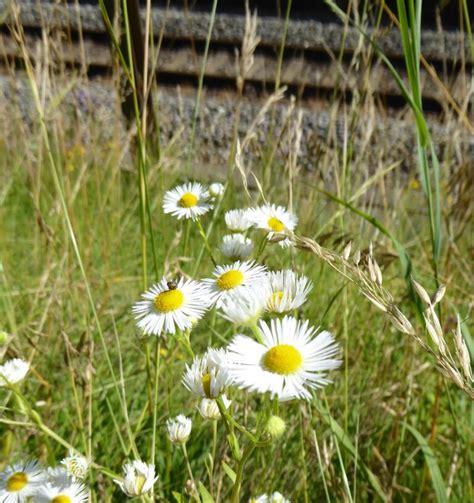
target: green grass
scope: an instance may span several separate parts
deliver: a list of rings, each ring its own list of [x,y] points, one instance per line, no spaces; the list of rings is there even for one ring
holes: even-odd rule
[[[25,412],[12,392],[0,388],[0,469],[12,462],[34,457],[52,466],[65,456],[67,443],[94,460],[89,479],[93,501],[126,501],[110,477],[121,472],[123,461],[137,457],[156,463],[159,479],[154,493],[159,501],[189,500],[183,491],[188,475],[183,452],[168,442],[164,423],[168,417],[182,413],[194,418],[193,432],[187,447],[193,475],[217,501],[229,502],[237,465],[226,442],[223,421],[218,421],[214,446],[213,425],[199,416],[195,401],[179,382],[189,355],[176,338],[143,338],[136,328],[130,308],[146,285],[155,282],[155,259],[159,275],[209,277],[213,267],[196,226],[191,224],[186,246],[187,227],[161,211],[162,193],[182,181],[202,178],[200,166],[182,170],[188,155],[164,145],[157,160],[139,143],[138,169],[133,156],[124,155],[120,129],[106,130],[86,116],[70,120],[59,107],[46,123],[37,122],[22,135],[19,122],[6,129],[0,147],[0,298],[1,328],[9,337],[0,347],[4,359],[19,357],[32,361],[32,371],[19,388],[36,414]],[[259,260],[271,269],[290,268],[313,279],[314,290],[298,316],[333,332],[343,348],[343,366],[330,374],[334,383],[307,403],[280,404],[278,412],[288,425],[283,437],[254,451],[242,471],[242,502],[251,496],[279,490],[293,502],[336,501],[471,501],[472,495],[470,435],[473,409],[469,397],[438,371],[433,360],[413,339],[397,330],[348,280],[309,253],[268,244]],[[383,146],[372,146],[380,165],[369,172],[369,153],[355,150],[351,156],[337,138],[315,165],[322,178],[310,172],[289,177],[285,158],[276,158],[268,171],[266,153],[274,151],[278,138],[275,131],[252,168],[260,180],[265,178],[264,193],[268,201],[287,205],[290,182],[295,213],[301,218],[296,231],[339,253],[350,239],[354,249],[366,250],[372,241],[374,254],[383,271],[384,285],[393,295],[395,304],[409,317],[423,340],[432,345],[418,318],[419,310],[406,275],[408,256],[414,276],[432,293],[439,282],[448,286],[440,315],[446,335],[455,328],[457,311],[469,328],[470,284],[466,268],[469,246],[469,212],[459,212],[466,195],[453,189],[447,168],[435,175],[444,218],[434,217],[432,205],[418,185],[413,162],[408,177],[398,165],[392,168],[389,153]],[[241,179],[234,172],[218,214],[208,214],[202,221],[218,264],[225,261],[216,249],[224,233],[223,211],[259,202],[259,190],[251,190],[252,202],[242,188]],[[192,330],[191,343],[194,353],[203,352],[208,345],[225,346],[237,329],[211,312]],[[255,421],[273,405],[262,396],[230,390],[235,418],[253,428]],[[365,119],[355,104],[350,112],[361,125]],[[443,247],[438,237],[444,225]],[[257,246],[263,235],[254,233]],[[228,174],[224,169],[219,178],[224,181]],[[334,96],[333,108],[342,106]],[[430,170],[423,159],[421,169]]]

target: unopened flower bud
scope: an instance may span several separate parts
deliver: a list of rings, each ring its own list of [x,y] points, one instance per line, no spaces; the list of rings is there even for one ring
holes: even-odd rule
[[[282,436],[286,429],[286,424],[284,420],[280,417],[272,414],[269,418],[265,427],[265,431],[273,438],[271,439],[276,439]]]

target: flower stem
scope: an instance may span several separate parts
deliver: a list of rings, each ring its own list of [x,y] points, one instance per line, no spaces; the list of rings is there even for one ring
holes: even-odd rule
[[[238,463],[235,481],[232,490],[231,503],[240,503],[240,492],[242,481],[243,472],[245,464],[250,457],[256,447],[255,443],[250,443],[244,450],[242,457]]]
[[[182,443],[182,448],[187,468],[188,472],[189,475],[193,485],[192,495],[195,500],[200,501],[200,499],[198,495],[197,494],[197,486],[194,479],[193,473],[191,468],[185,443]]]
[[[199,232],[203,240],[205,246],[209,254],[211,260],[214,266],[218,265],[217,264],[215,260],[205,232],[202,226],[200,219],[197,219],[196,222]]]

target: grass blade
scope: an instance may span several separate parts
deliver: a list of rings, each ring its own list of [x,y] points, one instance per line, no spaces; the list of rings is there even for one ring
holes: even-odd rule
[[[436,500],[440,503],[444,503],[448,501],[445,484],[435,455],[433,451],[424,437],[417,429],[406,423],[406,427],[415,438],[417,441],[423,453],[430,472],[434,490],[436,495]]]

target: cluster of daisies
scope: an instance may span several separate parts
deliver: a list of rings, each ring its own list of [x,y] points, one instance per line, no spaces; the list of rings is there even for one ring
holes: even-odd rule
[[[30,461],[7,466],[4,472],[0,473],[0,502],[5,503],[19,503],[29,501],[37,503],[81,503],[87,501],[89,496],[89,490],[82,481],[87,476],[89,465],[87,459],[74,451],[70,451],[67,457],[62,460],[58,466],[44,469],[35,461]]]
[[[327,373],[340,366],[339,347],[332,334],[327,331],[319,331],[306,320],[297,318],[298,310],[306,301],[313,285],[307,277],[290,270],[272,271],[257,261],[269,240],[284,248],[292,246],[292,233],[297,223],[297,217],[281,205],[265,204],[258,207],[230,210],[223,216],[228,230],[219,247],[225,263],[216,266],[209,277],[198,280],[183,277],[173,278],[165,277],[142,294],[142,298],[132,308],[138,328],[146,335],[167,336],[184,333],[187,339],[195,326],[209,310],[214,309],[221,318],[241,329],[224,347],[210,347],[185,366],[182,382],[186,389],[199,400],[198,411],[203,418],[213,420],[232,414],[232,401],[227,397],[233,388],[264,394],[281,402],[297,399],[311,400],[312,391],[329,383]],[[8,503],[27,501],[49,501],[57,503],[81,503],[88,498],[88,490],[81,481],[88,469],[87,460],[71,452],[58,468],[43,470],[35,463],[9,466],[0,476],[0,501]],[[224,195],[225,187],[217,182],[208,187],[193,182],[176,187],[164,194],[163,211],[179,219],[197,220],[213,209],[216,201]],[[123,477],[115,482],[127,496],[133,497],[148,494],[157,480],[154,465],[135,460],[123,466]],[[179,414],[166,422],[169,441],[184,446],[191,435],[192,419]],[[26,362],[16,359],[0,366],[0,383],[15,384],[25,377],[29,367]],[[269,416],[264,433],[275,438],[283,434],[286,424],[279,416]],[[290,503],[279,492],[251,498],[250,503]],[[257,248],[252,238],[259,229],[266,232]]]
[[[226,348],[210,348],[186,367],[183,384],[194,394],[203,400],[198,410],[204,415],[219,414],[209,401],[221,396],[226,400],[225,391],[230,386],[261,393],[268,393],[282,401],[311,398],[311,388],[322,387],[328,383],[327,372],[338,367],[341,363],[337,356],[340,350],[332,334],[326,331],[319,332],[307,322],[291,315],[305,302],[313,286],[309,279],[290,270],[270,271],[263,265],[249,259],[255,248],[249,234],[254,229],[264,229],[268,238],[285,247],[291,245],[291,236],[285,232],[294,230],[298,218],[283,207],[267,204],[259,207],[228,211],[223,218],[231,234],[225,235],[220,248],[224,257],[232,263],[216,266],[210,277],[199,281],[183,277],[172,280],[165,277],[151,287],[133,307],[138,326],[144,333],[153,335],[174,334],[178,331],[190,331],[209,309],[215,308],[221,317],[239,326],[252,328],[253,337],[243,334],[235,335]],[[224,187],[208,189],[198,183],[187,183],[165,193],[163,210],[179,218],[197,219],[212,208],[214,199],[222,195]],[[266,321],[260,318],[269,313],[285,315]]]

